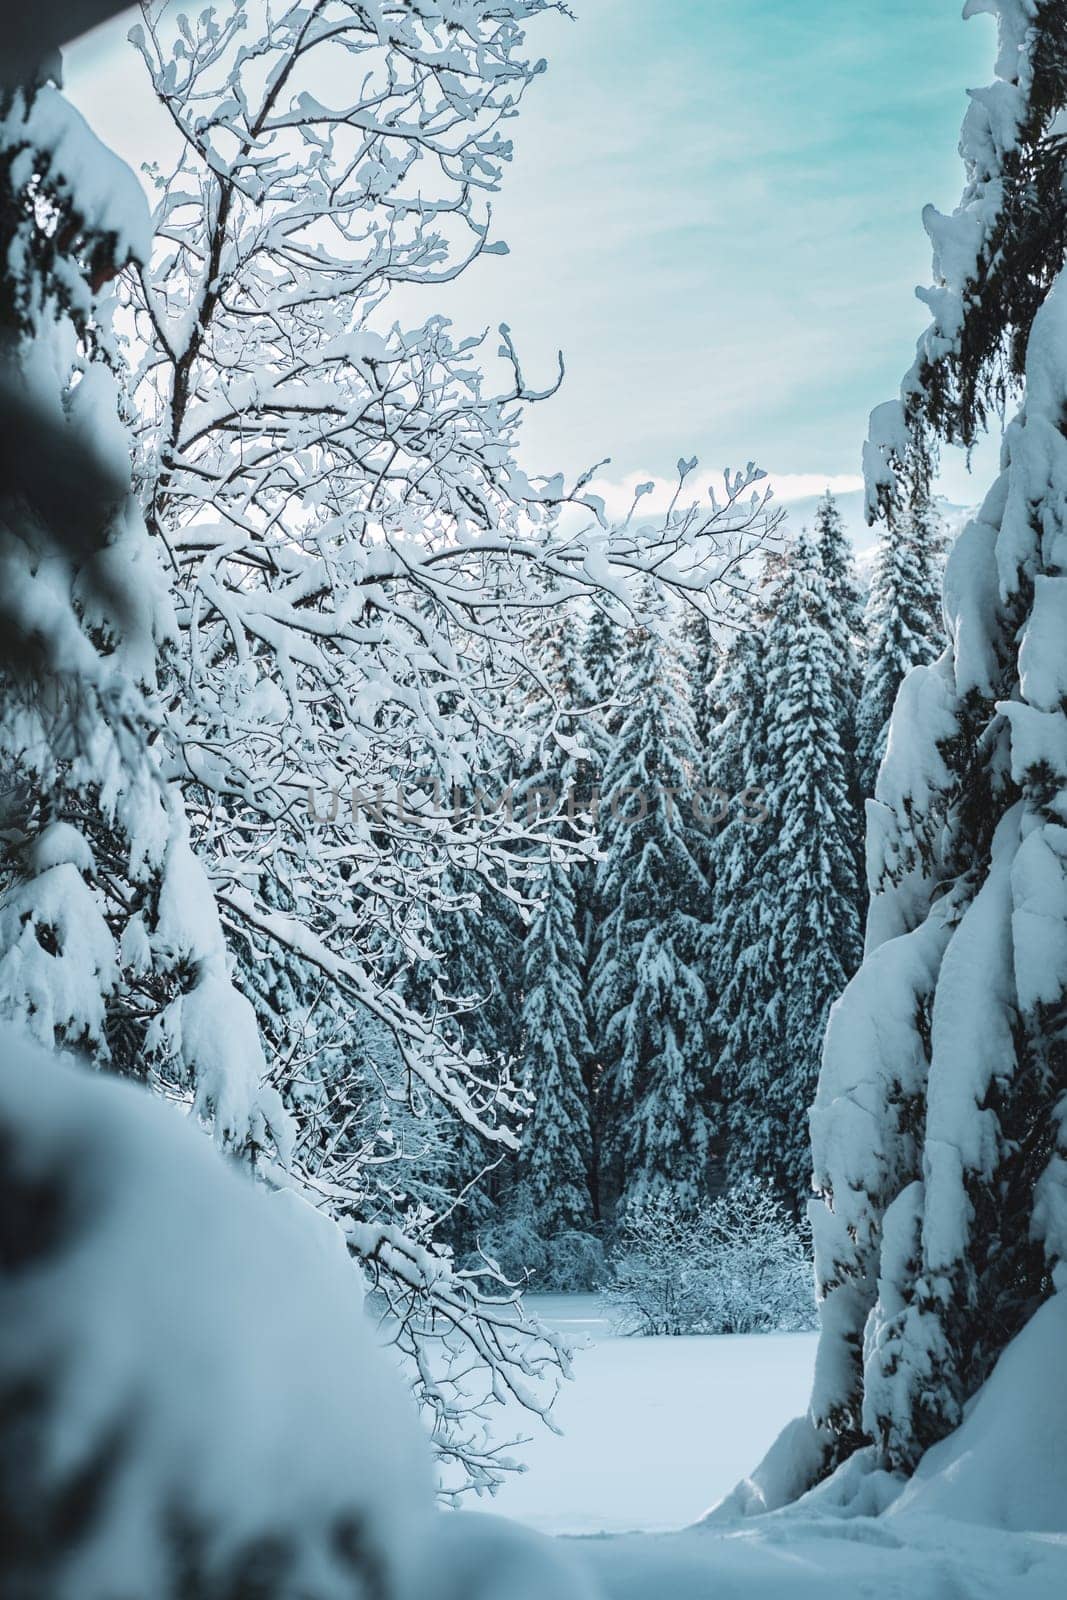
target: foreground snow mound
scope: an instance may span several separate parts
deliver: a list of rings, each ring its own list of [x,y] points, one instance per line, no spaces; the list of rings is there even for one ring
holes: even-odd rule
[[[0,1033],[0,1409],[4,1419],[0,1466],[0,1586],[6,1596],[128,1597],[133,1600],[242,1595],[398,1600],[411,1594],[432,1499],[428,1451],[407,1395],[373,1343],[362,1311],[360,1279],[333,1224],[290,1195],[269,1195],[232,1170],[190,1122],[135,1086],[62,1064],[6,1030]]]
[[[1056,1538],[1008,1534],[932,1518],[910,1519],[891,1530],[883,1519],[784,1519],[778,1516],[747,1523],[732,1531],[703,1530],[661,1537],[645,1536],[589,1542],[580,1553],[599,1586],[596,1600],[1060,1600],[1067,1591],[1067,1549]]]
[[[1067,1297],[1061,1292],[1048,1301],[1005,1349],[988,1380],[971,1403],[961,1427],[926,1453],[909,1483],[890,1510],[890,1517],[930,1513],[1017,1532],[1067,1533],[1067,1387],[1063,1380],[1067,1335]]]
[[[548,1537],[498,1516],[451,1511],[438,1516],[427,1550],[424,1576],[418,1600],[606,1600],[605,1593],[583,1559],[583,1546]]]
[[[720,1528],[777,1511],[784,1517],[832,1514],[860,1517],[885,1515],[895,1520],[929,1514],[1013,1532],[1067,1533],[1067,1389],[1062,1378],[1067,1336],[1067,1296],[1059,1292],[1041,1308],[1004,1351],[989,1378],[971,1402],[961,1425],[924,1455],[912,1479],[881,1471],[875,1449],[857,1451],[827,1480],[799,1498],[802,1486],[818,1472],[823,1440],[807,1415],[796,1419],[785,1428],[752,1475],[742,1480],[703,1520],[703,1526]]]

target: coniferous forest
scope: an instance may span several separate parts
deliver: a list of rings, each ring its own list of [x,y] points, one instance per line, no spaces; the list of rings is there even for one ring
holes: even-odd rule
[[[688,55],[763,93],[753,18],[818,56],[846,105],[782,76],[801,210],[815,171],[840,179],[838,250],[869,233],[893,170],[824,132],[854,101],[911,168],[921,141],[878,103],[870,39],[910,64],[909,116],[943,95],[962,111],[963,196],[921,216],[934,255],[921,335],[894,400],[864,393],[863,501],[828,444],[816,474],[678,460],[673,476],[643,480],[607,374],[578,467],[540,458],[537,426],[571,381],[485,308],[509,251],[493,214],[514,173],[523,206],[556,228],[565,311],[569,235],[599,242],[595,215],[562,224],[567,175],[587,164],[614,202],[613,270],[638,282],[648,325],[610,333],[643,390],[655,449],[680,412],[659,372],[678,296],[714,302],[728,279],[685,229],[706,203],[683,174],[716,129],[724,259],[747,231],[728,161],[757,198],[781,176],[775,129],[755,143],[681,90],[648,108],[610,85],[635,14],[624,0],[585,61],[581,18],[545,0],[150,0],[46,0],[0,19],[0,1583],[10,1600],[637,1600],[858,1594],[1051,1600],[1067,1587],[1067,1390],[1062,1373],[1067,1226],[1067,288],[1067,0],[967,0],[994,44],[992,82],[963,96],[959,64],[932,56],[929,5],[752,0],[752,17],[640,8],[642,82],[678,84]],[[802,387],[759,320],[736,314],[753,374],[715,415],[787,455],[771,415],[832,430],[834,393],[881,369],[883,285],[837,274],[830,308],[797,249],[797,319],[871,314],[860,350],[805,340]],[[588,136],[523,152],[521,130],[565,21],[586,87],[568,102]],[[94,129],[116,61],[125,77],[136,162]],[[764,282],[765,230],[734,288],[792,306],[789,252]],[[616,176],[648,141],[650,213]],[[512,284],[524,319],[546,299],[519,262]],[[737,356],[728,338],[706,354],[709,390]],[[616,471],[600,448],[617,426],[630,455]],[[966,469],[969,510],[945,492]]]

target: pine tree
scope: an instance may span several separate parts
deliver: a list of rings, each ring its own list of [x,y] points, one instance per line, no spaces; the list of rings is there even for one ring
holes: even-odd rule
[[[900,684],[913,666],[931,662],[946,643],[941,612],[941,572],[944,541],[935,507],[927,495],[916,498],[886,530],[876,553],[865,620],[866,642],[863,679],[857,722],[857,757],[861,793],[872,796],[879,767],[884,754],[889,721]]]
[[[582,643],[582,664],[593,708],[583,720],[582,730],[588,753],[583,772],[583,785],[588,798],[591,813],[600,811],[605,771],[625,713],[625,707],[620,704],[624,630],[601,606],[592,609]],[[587,970],[594,957],[596,918],[595,868],[587,867],[581,870],[575,882],[577,924],[585,952]],[[593,816],[594,828],[598,826],[598,816]]]
[[[926,487],[940,440],[970,443],[1015,385],[1024,399],[1003,440],[1001,475],[951,552],[945,579],[945,617],[951,647],[939,661],[913,669],[897,697],[872,815],[867,958],[831,1019],[812,1124],[817,1184],[827,1200],[815,1213],[816,1267],[821,1289],[821,1341],[810,1414],[817,1432],[807,1455],[816,1477],[869,1443],[868,1463],[911,1471],[927,1447],[955,1427],[1001,1352],[1061,1280],[1067,1251],[1067,1148],[1063,1110],[1063,1023],[1067,1010],[1067,760],[1064,550],[1067,546],[1067,278],[1063,270],[1065,146],[1057,128],[1067,101],[1067,7],[1062,0],[988,0],[999,24],[998,84],[971,97],[961,144],[968,176],[962,204],[953,217],[925,213],[935,252],[935,284],[925,295],[934,319],[896,401],[875,410],[865,457],[871,506],[893,516]]]
[[[857,719],[862,688],[863,663],[866,649],[864,608],[856,573],[853,547],[833,495],[827,490],[816,512],[814,538],[828,599],[827,619],[837,715],[836,730],[844,761],[849,807],[856,821],[852,838],[856,880],[860,886],[858,902],[861,914],[867,909],[864,887],[864,794],[860,777]]]
[[[0,487],[0,554],[4,567],[5,660],[0,681],[0,761],[5,777],[0,861],[0,1016],[15,1020],[48,1046],[76,1046],[95,1064],[123,1074],[158,1077],[173,1097],[186,1100],[231,1150],[287,1149],[289,1125],[277,1094],[263,1083],[266,1067],[251,1005],[232,982],[219,912],[204,869],[193,851],[181,793],[167,778],[159,746],[161,650],[173,641],[174,621],[166,586],[132,492],[129,437],[116,376],[121,368],[103,291],[130,260],[146,260],[151,236],[143,197],[134,175],[95,138],[54,81],[58,56],[31,85],[0,93],[0,419],[5,435],[5,481]]]
[[[687,611],[681,629],[689,673],[689,695],[696,748],[700,756],[702,773],[710,749],[716,718],[713,687],[719,662],[719,654],[708,618],[700,611]]]
[[[839,600],[812,545],[801,539],[775,596],[768,645],[767,683],[770,708],[768,747],[770,785],[763,799],[775,834],[769,877],[763,876],[771,969],[781,974],[783,997],[781,1016],[789,1056],[764,1084],[748,1082],[764,1112],[765,1159],[754,1162],[758,1171],[780,1162],[778,1171],[770,1171],[786,1191],[800,1197],[810,1187],[810,1155],[806,1122],[796,1115],[813,1097],[827,1013],[857,965],[860,957],[859,889],[855,868],[856,814],[850,802],[848,754],[840,733],[841,668]]]
[[[810,1157],[805,1110],[813,1097],[827,1013],[859,961],[859,894],[855,868],[856,819],[848,791],[848,764],[839,733],[840,617],[814,543],[801,537],[770,595],[763,664],[766,713],[746,731],[766,745],[746,758],[745,766],[762,777],[762,818],[745,849],[742,818],[724,835],[726,883],[741,889],[742,906],[734,908],[724,886],[723,915],[737,915],[738,927],[728,942],[735,968],[725,978],[719,1027],[724,1040],[720,1062],[730,1119],[729,1170],[737,1180],[753,1173],[772,1180],[784,1195],[798,1202],[810,1186]],[[748,887],[738,882],[737,863],[728,859],[740,836],[747,857]],[[748,675],[757,668],[748,649],[742,659]]]
[[[521,1057],[521,995],[522,927],[515,907],[502,896],[490,893],[475,875],[451,868],[440,886],[445,907],[434,920],[432,940],[438,955],[422,972],[432,991],[412,990],[419,1006],[433,1005],[433,996],[448,996],[453,1015],[444,1028],[469,1058],[511,1082]],[[453,1207],[440,1233],[459,1257],[476,1248],[481,1234],[494,1218],[502,1187],[507,1188],[516,1155],[494,1150],[458,1117],[442,1123],[440,1134],[447,1150],[452,1192],[463,1199]]]
[[[687,1204],[696,1200],[705,1186],[709,1135],[708,996],[703,976],[707,887],[698,859],[694,797],[695,746],[692,723],[661,623],[637,631],[631,639],[623,694],[629,708],[606,769],[601,811],[604,858],[598,866],[596,887],[600,921],[590,991],[595,1046],[603,1065],[599,1101],[608,1186],[622,1207],[668,1188]]]
[[[583,641],[583,664],[597,702],[602,704],[618,700],[619,692],[619,674],[623,648],[624,629],[598,604],[592,610]],[[608,737],[618,731],[620,719],[618,708],[611,704],[592,723],[594,729],[599,726]]]
[[[538,908],[526,937],[523,954],[523,996],[524,1068],[534,1107],[523,1132],[520,1171],[528,1186],[537,1232],[549,1244],[564,1232],[590,1232],[594,1221],[591,1182],[593,1155],[590,1109],[586,1074],[591,1053],[584,1015],[581,950],[576,930],[573,886],[567,864],[554,860],[545,869]]]
[[[533,1107],[524,1131],[519,1170],[533,1226],[550,1253],[553,1240],[567,1231],[588,1232],[594,1224],[596,1179],[592,1119],[593,1065],[584,1009],[585,952],[578,924],[577,893],[586,888],[590,870],[580,857],[571,860],[559,847],[586,846],[593,821],[589,812],[593,779],[600,760],[594,725],[596,692],[583,660],[583,637],[568,614],[551,610],[530,641],[535,682],[524,712],[531,751],[515,797],[529,825],[548,835],[548,855],[538,873],[535,910],[523,943],[521,1015],[523,1080]]]
[[[834,496],[827,490],[816,511],[813,535],[833,614],[840,622],[843,637],[851,643],[854,651],[864,636],[864,607],[855,569],[854,551]]]
[[[711,1033],[717,1097],[725,1107],[713,1153],[715,1187],[724,1188],[738,1171],[745,1173],[749,1103],[742,1090],[748,1065],[764,1046],[771,1023],[767,1010],[777,1003],[777,977],[764,966],[763,935],[764,897],[761,874],[773,841],[770,815],[764,803],[769,783],[768,739],[769,705],[767,693],[765,635],[766,617],[756,595],[724,655],[712,690],[720,719],[707,766],[706,812],[710,821],[709,857],[710,897],[707,980],[714,1007]]]

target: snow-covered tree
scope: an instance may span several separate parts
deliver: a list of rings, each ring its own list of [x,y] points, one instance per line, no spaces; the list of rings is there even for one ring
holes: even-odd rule
[[[573,884],[566,864],[552,861],[545,870],[540,890],[540,901],[524,943],[524,990],[522,1012],[525,1082],[532,1101],[532,1112],[524,1128],[520,1161],[539,1233],[549,1243],[563,1233],[590,1232],[594,1221],[592,1190],[593,1154],[588,1075],[591,1047],[586,1031],[582,982],[582,953],[576,929]]]
[[[871,796],[885,748],[889,721],[899,687],[913,666],[929,663],[939,655],[946,642],[941,614],[941,584],[944,540],[935,506],[926,493],[916,496],[886,528],[875,557],[866,612],[863,681],[857,719],[857,758],[861,793]]]
[[[833,495],[827,490],[816,511],[813,534],[828,598],[827,625],[832,641],[834,691],[837,708],[837,736],[843,755],[850,807],[856,822],[852,836],[856,876],[861,886],[860,908],[865,910],[865,897],[862,893],[864,874],[863,788],[861,783],[858,749],[858,719],[866,651],[864,607],[856,572],[853,546]]]
[[[599,1090],[605,1185],[623,1206],[669,1187],[683,1204],[695,1202],[704,1188],[710,1131],[708,1036],[710,1008],[703,975],[708,889],[698,860],[695,782],[696,753],[691,718],[664,617],[633,633],[622,696],[629,708],[606,768],[601,806],[601,842],[606,857],[598,864],[596,890],[600,918],[590,992],[594,1048],[603,1067]]]
[[[817,549],[835,620],[839,618],[843,639],[851,643],[854,651],[864,636],[864,607],[855,567],[854,551],[834,496],[828,489],[817,507],[812,536]]]
[[[827,1013],[859,961],[860,946],[855,851],[857,823],[848,788],[848,762],[839,731],[840,612],[831,595],[816,545],[804,535],[795,545],[767,596],[764,630],[739,648],[733,696],[743,698],[725,728],[723,758],[735,765],[728,782],[746,780],[759,794],[760,815],[747,814],[731,794],[729,823],[716,840],[716,957],[721,987],[716,1029],[719,1069],[729,1120],[728,1170],[737,1180],[754,1173],[776,1182],[782,1193],[797,1201],[810,1189],[810,1159],[805,1110],[813,1095]],[[738,737],[753,741],[749,750],[735,750]]]
[[[386,13],[349,0],[294,0],[266,11],[241,4],[188,17],[173,5],[147,5],[134,36],[181,144],[176,170],[158,181],[154,244],[125,286],[131,384],[138,423],[137,477],[148,529],[168,568],[177,629],[159,740],[168,777],[180,783],[195,842],[211,861],[211,886],[230,942],[281,972],[293,997],[323,988],[339,1036],[372,1022],[393,1041],[379,1069],[380,1129],[394,1126],[400,1107],[488,1144],[493,1154],[517,1149],[524,1102],[502,1048],[489,1060],[459,1021],[486,996],[444,992],[437,930],[477,901],[514,896],[517,859],[533,871],[551,836],[479,801],[501,770],[500,745],[518,745],[504,712],[532,671],[526,648],[531,616],[549,602],[564,613],[595,592],[619,610],[638,576],[650,571],[710,609],[717,582],[767,530],[766,501],[750,496],[754,470],[728,479],[725,503],[671,508],[658,529],[609,526],[584,480],[530,479],[514,461],[515,432],[530,389],[506,327],[499,346],[510,381],[493,394],[481,370],[481,339],[460,340],[440,316],[415,317],[418,294],[458,275],[475,257],[504,248],[490,240],[490,199],[512,150],[503,130],[541,66],[525,54],[524,26],[546,9],[545,0],[474,3],[454,15],[425,0]],[[284,1178],[343,1221],[350,1247],[417,1331],[410,1354],[441,1452],[461,1457],[478,1483],[497,1470],[487,1453],[462,1441],[437,1361],[478,1362],[499,1395],[539,1365],[513,1305],[502,1311],[428,1243],[432,1225],[411,1219],[400,1181],[377,1192],[390,1203],[369,1208],[347,1133],[304,1167],[335,1102],[324,1078],[320,1092],[288,1095],[297,1138]],[[209,1037],[174,1010],[152,1038],[162,1061]],[[284,1083],[275,1060],[259,1066]]]
[[[183,139],[179,172],[161,188],[154,256],[131,290],[143,351],[135,373],[148,523],[169,553],[187,653],[167,727],[199,833],[226,844],[216,852],[217,890],[227,918],[264,941],[287,945],[398,1034],[410,1074],[484,1137],[499,1134],[513,1106],[403,1001],[395,971],[420,960],[448,863],[498,890],[513,863],[514,829],[473,803],[457,824],[435,785],[476,793],[507,689],[528,671],[523,647],[531,603],[551,578],[562,606],[594,587],[584,556],[592,541],[606,583],[653,566],[664,579],[702,594],[765,519],[740,499],[749,478],[731,480],[728,508],[672,513],[662,538],[599,526],[596,502],[576,497],[594,520],[584,534],[556,530],[562,482],[530,483],[512,461],[520,402],[532,397],[505,331],[515,386],[490,397],[476,368],[476,344],[457,345],[440,317],[412,330],[389,324],[389,295],[454,276],[489,246],[487,200],[511,151],[499,128],[538,69],[522,55],[522,23],[543,9],[542,0],[471,9],[461,26],[444,25],[435,6],[414,4],[388,29],[351,0],[321,0],[272,12],[259,39],[244,7],[176,27],[169,11],[150,11],[138,36],[156,87]],[[349,852],[325,850],[303,802],[309,789],[319,795],[382,793],[372,825],[361,812]],[[291,916],[269,908],[264,879],[289,855],[315,860],[314,883]],[[359,104],[321,99],[355,58],[362,72]],[[341,860],[354,861],[357,891],[337,880]]]
[[[521,1074],[521,981],[523,929],[518,906],[503,895],[491,892],[477,872],[450,868],[443,874],[441,904],[427,932],[434,955],[409,976],[410,995],[420,1009],[439,1008],[439,1025],[465,1057],[481,1063],[485,1071],[518,1080]],[[512,1167],[518,1154],[488,1143],[458,1115],[450,1115],[438,1129],[450,1151],[451,1188],[460,1201],[450,1206],[442,1233],[459,1256],[476,1248],[480,1231],[493,1218],[502,1169]]]
[[[287,1149],[290,1128],[278,1097],[264,1082],[264,1062],[251,1005],[232,982],[222,924],[202,865],[192,849],[180,791],[160,760],[156,653],[174,637],[173,617],[159,568],[130,487],[130,438],[120,418],[116,352],[101,292],[127,260],[146,257],[150,238],[144,199],[133,175],[97,140],[45,70],[37,81],[5,95],[0,126],[3,238],[2,388],[12,400],[6,433],[3,532],[5,622],[10,655],[0,697],[0,739],[5,779],[3,856],[0,865],[0,1014],[27,1026],[44,1044],[79,1046],[97,1063],[128,1074],[148,1071],[189,1102],[233,1150]]]
[[[590,720],[594,738],[598,728],[603,730],[600,738],[609,740],[619,727],[619,677],[626,628],[601,605],[593,607],[586,629],[583,645],[583,662],[597,701],[604,708],[601,717]]]
[[[713,687],[720,661],[720,650],[707,617],[699,612],[687,611],[683,619],[681,631],[688,659],[689,681],[689,695],[696,747],[703,763],[712,744],[716,720],[716,710]]]
[[[828,1011],[858,964],[860,954],[859,891],[855,865],[858,820],[849,791],[849,758],[840,732],[842,612],[825,574],[819,550],[802,536],[772,597],[767,642],[768,786],[762,798],[774,839],[759,869],[759,892],[764,901],[762,942],[767,972],[777,987],[767,1006],[768,1045],[745,1068],[742,1092],[748,1104],[748,1160],[733,1146],[731,1160],[777,1181],[785,1192],[799,1198],[810,1188],[810,1150],[804,1109],[813,1097]]]
[[[605,771],[625,712],[620,702],[623,645],[626,630],[621,622],[612,620],[603,606],[596,606],[589,620],[583,638],[583,663],[595,707],[583,720],[582,734],[589,753],[585,763],[591,813],[595,806],[594,828],[599,839]],[[590,973],[598,948],[599,910],[596,885],[598,872],[594,862],[579,867],[575,878],[576,924],[583,947],[583,994],[593,1051],[589,1075],[595,1155],[594,1170],[594,1202],[599,1215],[599,1110],[596,1088],[602,1070],[589,1005]]]
[[[525,706],[526,735],[532,746],[517,788],[517,802],[525,808],[528,825],[535,813],[544,812],[553,836],[553,849],[534,887],[536,906],[523,946],[522,1000],[523,1076],[532,1111],[523,1132],[520,1171],[539,1232],[548,1244],[562,1233],[590,1232],[595,1216],[596,1165],[592,1126],[593,1060],[585,1018],[585,953],[579,925],[578,895],[587,891],[591,870],[586,858],[567,859],[560,847],[569,843],[588,851],[594,843],[593,790],[600,760],[591,732],[597,693],[585,667],[582,635],[567,615],[551,609],[530,640],[537,683]]]
[[[761,876],[773,842],[773,823],[764,800],[770,783],[768,752],[769,701],[766,682],[765,616],[761,603],[754,603],[744,625],[731,636],[712,688],[719,721],[707,761],[705,810],[709,823],[708,866],[711,893],[708,926],[707,984],[714,1006],[710,1037],[716,1089],[723,1111],[713,1148],[714,1184],[720,1188],[730,1174],[745,1170],[743,1158],[733,1158],[735,1133],[745,1142],[749,1106],[740,1091],[748,1062],[757,1059],[768,1026],[766,1008],[774,1001],[776,978],[764,965],[764,896]]]
[[[953,216],[925,213],[934,249],[934,284],[924,295],[934,318],[896,401],[874,411],[866,459],[871,507],[899,514],[916,488],[924,489],[941,438],[968,444],[1011,392],[1021,391],[1021,406],[1004,434],[1001,475],[948,557],[943,603],[951,647],[937,663],[912,668],[897,696],[871,818],[868,958],[832,1016],[812,1125],[817,1184],[827,1200],[814,1214],[822,1332],[811,1414],[816,1432],[796,1489],[870,1441],[869,1462],[910,1471],[930,1444],[955,1426],[1004,1347],[1063,1278],[1067,1236],[1067,1171],[1060,1034],[1067,991],[1067,873],[1065,869],[1067,629],[1063,566],[1067,537],[1067,284],[1063,269],[1067,9],[1061,0],[983,0],[967,9],[995,12],[1001,40],[993,86],[972,94],[961,137],[968,182]]]

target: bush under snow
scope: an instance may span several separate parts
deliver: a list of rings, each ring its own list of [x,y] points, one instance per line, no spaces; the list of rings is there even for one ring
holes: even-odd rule
[[[559,1228],[547,1233],[528,1184],[516,1184],[508,1205],[479,1232],[478,1249],[467,1266],[484,1269],[486,1259],[511,1283],[522,1284],[536,1291],[577,1292],[595,1290],[605,1281],[606,1271],[603,1243],[595,1234],[575,1228]]]
[[[795,1223],[771,1187],[752,1177],[712,1201],[688,1211],[680,1208],[670,1193],[661,1193],[626,1211],[612,1264],[613,1274],[604,1294],[623,1332],[645,1335],[744,1333],[798,1330],[814,1326],[815,1316],[812,1266],[806,1229]]]

